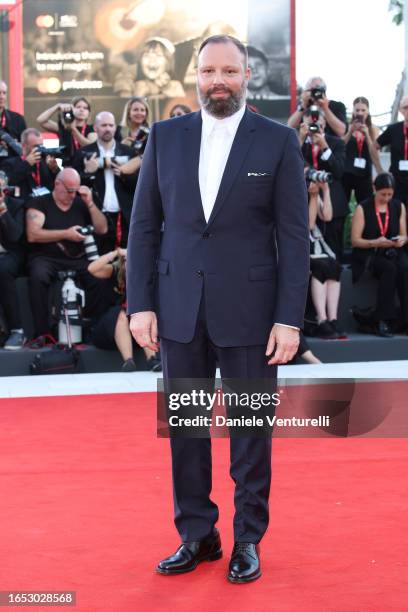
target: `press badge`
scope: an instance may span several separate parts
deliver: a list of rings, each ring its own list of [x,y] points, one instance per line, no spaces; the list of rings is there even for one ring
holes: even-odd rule
[[[354,167],[362,169],[365,169],[366,167],[366,159],[364,158],[355,158],[354,161]]]
[[[400,160],[399,163],[399,170],[402,171],[408,171],[408,160]]]
[[[47,195],[51,193],[49,189],[45,187],[36,187],[34,188],[33,188],[31,196],[36,197]]]

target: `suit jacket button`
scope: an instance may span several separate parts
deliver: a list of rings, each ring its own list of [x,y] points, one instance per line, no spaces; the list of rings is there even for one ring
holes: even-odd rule
[[[201,270],[198,270],[197,273],[197,275],[202,277],[204,274],[205,273]]]
[[[208,238],[212,235],[210,233],[206,231],[206,233],[205,231],[202,235],[203,238]]]

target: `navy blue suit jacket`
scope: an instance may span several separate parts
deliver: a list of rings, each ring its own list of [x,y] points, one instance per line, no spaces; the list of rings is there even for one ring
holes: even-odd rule
[[[204,284],[206,316],[209,334],[213,342],[220,347],[266,345],[272,325],[276,322],[302,327],[309,275],[308,201],[303,170],[303,160],[295,131],[247,110],[238,128],[227,163],[215,204],[208,223],[203,214],[198,175],[202,120],[200,112],[157,123],[152,128],[143,160],[132,211],[127,260],[127,282],[128,314],[153,310],[158,314],[159,336],[184,343],[192,341]]]

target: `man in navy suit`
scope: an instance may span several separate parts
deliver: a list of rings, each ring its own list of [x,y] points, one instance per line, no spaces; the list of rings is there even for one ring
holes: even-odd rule
[[[223,378],[240,380],[265,379],[273,384],[276,380],[277,365],[289,361],[296,352],[303,320],[309,273],[309,247],[306,192],[302,158],[296,134],[293,130],[247,110],[245,102],[249,73],[246,47],[230,36],[212,36],[202,43],[198,58],[197,85],[202,111],[153,125],[144,157],[132,212],[127,261],[128,312],[131,316],[131,331],[139,345],[157,350],[159,335],[165,382],[177,379],[214,379],[217,361]],[[172,436],[171,441],[175,520],[182,542],[176,553],[160,562],[156,570],[163,574],[177,574],[193,570],[202,560],[216,560],[222,556],[220,537],[215,525],[218,519],[218,508],[211,498],[211,441],[209,437],[187,438]],[[235,483],[234,545],[227,578],[234,583],[248,582],[261,576],[258,545],[268,526],[268,500],[271,476],[271,435],[231,438],[231,475]]]

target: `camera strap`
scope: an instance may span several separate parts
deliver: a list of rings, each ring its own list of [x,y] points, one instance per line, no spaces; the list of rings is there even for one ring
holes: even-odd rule
[[[378,210],[376,206],[376,213],[377,221],[380,231],[381,237],[385,236],[387,232],[389,224],[389,208],[387,205],[387,209],[385,215],[385,220],[384,224],[383,224],[379,210]]]
[[[79,150],[81,147],[82,146],[78,140],[73,135],[73,140],[74,148],[75,150]],[[83,138],[84,136],[85,138],[86,125],[85,123],[84,126],[78,130],[82,133]]]
[[[37,187],[40,187],[41,185],[40,165],[40,162],[36,162],[36,168],[35,172],[32,172],[32,176]]]

